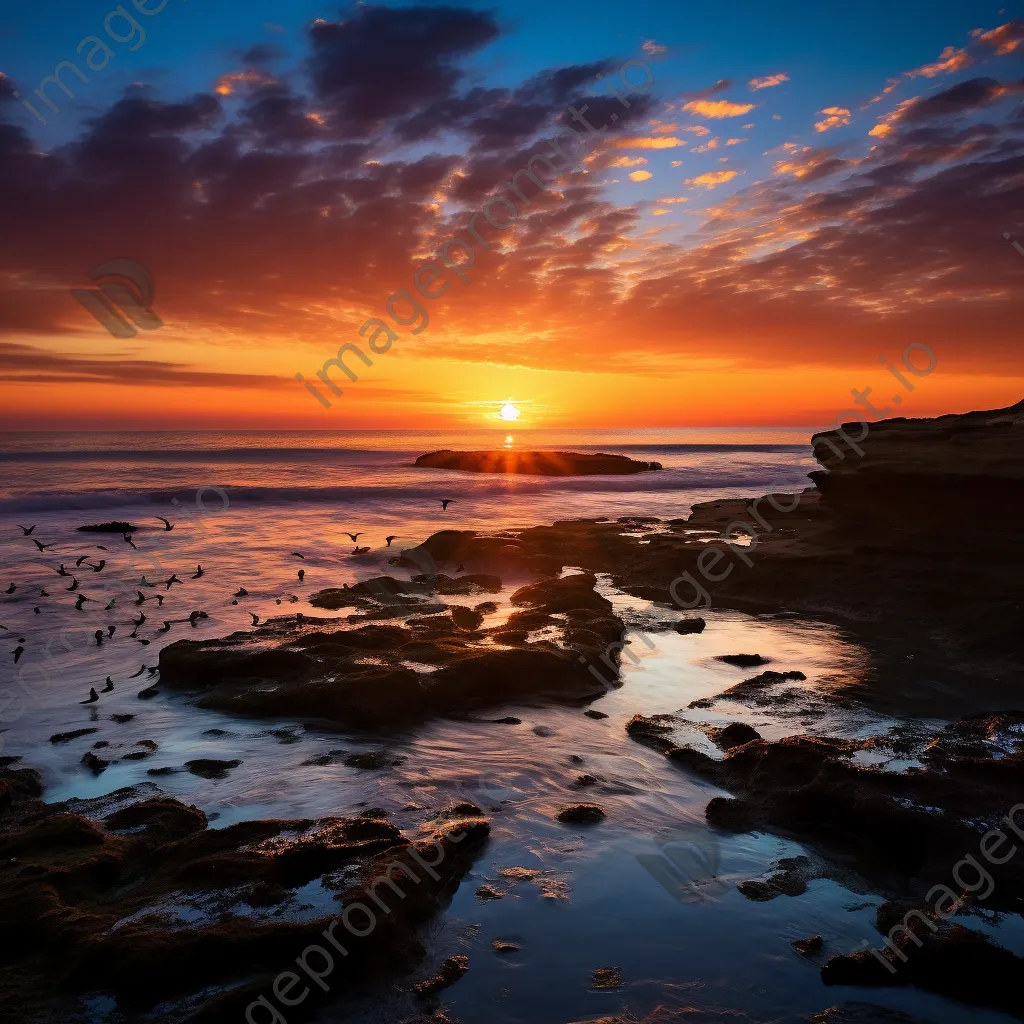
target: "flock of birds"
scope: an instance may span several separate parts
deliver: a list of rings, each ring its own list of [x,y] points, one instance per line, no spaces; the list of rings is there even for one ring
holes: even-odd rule
[[[147,647],[152,641],[138,635],[138,631],[148,620],[142,608],[147,602],[155,600],[158,608],[162,608],[165,597],[175,584],[184,585],[183,580],[173,573],[166,580],[151,582],[144,573],[136,585],[136,598],[132,603],[139,608],[137,615],[129,620],[133,628],[126,636]],[[93,599],[78,591],[81,585],[77,575],[61,562],[55,571],[59,577],[72,579],[71,585],[63,588],[68,593],[77,593],[75,609],[81,611],[85,603]],[[184,619],[164,619],[158,634],[166,634],[177,624],[187,622],[194,628],[209,615],[205,610],[195,609]],[[94,573],[103,573],[108,560],[87,554],[76,558],[74,569],[80,571],[85,566]],[[28,527],[17,525],[24,537],[29,538],[41,554],[54,546],[56,542],[45,544],[32,536],[37,527],[33,525]],[[99,694],[113,691],[114,684],[109,674],[102,689],[90,688],[88,697],[80,704],[91,704],[100,700]],[[95,631],[94,637],[97,647],[112,640],[118,628],[116,623]],[[359,546],[359,539],[365,532],[344,532],[354,543],[353,556],[370,552],[371,546]],[[25,637],[19,635],[16,648],[12,651],[14,665],[18,664],[25,650]],[[150,667],[143,664],[139,671],[128,678],[136,678],[147,672],[151,678],[159,674],[159,667]],[[131,534],[135,531],[134,527],[123,531],[122,540],[138,551]],[[152,684],[138,693],[140,699],[155,696],[159,691]],[[174,524],[162,516],[156,516],[166,533],[174,529]],[[207,572],[197,563],[196,570],[188,579],[195,580],[203,578]],[[232,604],[237,605],[239,599],[249,595],[242,586],[233,595]],[[104,612],[116,611],[117,598],[113,598],[104,607]],[[14,595],[19,585],[11,582],[3,594]],[[438,499],[444,512],[454,499]],[[250,612],[253,627],[260,625],[259,615]],[[384,539],[388,548],[399,535],[388,535]],[[39,598],[51,598],[49,591],[44,586],[39,593]],[[161,584],[165,591],[146,595],[142,588],[156,591]],[[305,569],[297,569],[298,582],[304,582]],[[32,608],[35,615],[43,614],[42,608],[37,605]],[[291,555],[305,560],[304,554],[295,550]],[[0,622],[0,628],[8,633],[16,633]],[[109,552],[105,546],[96,544],[97,550]],[[297,597],[290,595],[289,601],[298,601]]]

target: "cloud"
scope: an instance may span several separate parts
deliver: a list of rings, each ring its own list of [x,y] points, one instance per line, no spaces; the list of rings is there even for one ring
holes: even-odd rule
[[[825,119],[815,123],[815,129],[818,133],[822,133],[831,129],[851,124],[851,113],[848,109],[834,106],[822,109],[819,113],[827,115]]]
[[[685,180],[686,184],[711,190],[737,177],[738,172],[732,169],[707,172],[698,176]]]
[[[851,161],[841,159],[835,156],[836,147],[817,149],[806,146],[801,148],[793,146],[789,151],[790,155],[776,162],[773,167],[773,173],[778,176],[790,176],[803,181],[810,182],[818,180],[853,166]]]
[[[667,47],[658,44],[653,40],[648,40],[643,43],[642,48],[644,52],[650,56],[658,56],[667,52]]]
[[[702,116],[714,119],[742,116],[754,108],[754,104],[735,103],[725,100],[712,100],[696,99],[683,105],[683,110]]]
[[[1015,51],[1024,41],[1024,23],[1017,21],[1013,21],[988,31],[977,29],[972,31],[971,35],[981,44],[995,50],[996,55],[1006,55]]]
[[[701,90],[692,91],[683,93],[683,96],[696,100],[705,99],[718,93],[726,90],[734,84],[732,80],[721,79],[711,86]]]
[[[694,125],[690,126],[683,126],[682,131],[691,133],[702,137],[712,134],[710,129],[702,125]]]
[[[898,124],[902,122],[914,124],[940,119],[952,118],[976,112],[1006,96],[1024,92],[1024,82],[1000,83],[990,78],[975,78],[957,84],[943,91],[924,98],[916,97],[903,101],[895,110],[884,116],[868,134],[878,138],[887,138],[894,133]]]
[[[669,197],[667,198],[660,198],[657,202],[664,204],[677,204],[689,202],[689,197]]]
[[[676,148],[688,144],[683,140],[672,136],[656,137],[634,137],[617,138],[612,142],[613,147],[619,149],[665,149]]]
[[[745,142],[750,140],[746,138],[729,138],[726,143],[727,146],[732,146],[744,143]]]
[[[719,139],[716,137],[710,139],[702,145],[694,148],[691,152],[695,153],[702,153],[713,150],[718,148],[719,144]]]
[[[758,91],[762,89],[774,87],[779,85],[789,80],[789,76],[784,73],[778,73],[762,77],[751,79],[748,83],[749,88],[753,91]]]
[[[886,85],[879,94],[872,98],[862,109],[872,105],[881,101],[888,95],[895,90],[902,80],[901,78],[891,78],[887,80]]]
[[[653,176],[651,172],[646,170],[638,170],[630,173],[628,176],[633,182],[639,182],[651,179]]]
[[[610,161],[608,167],[633,167],[645,165],[649,160],[645,157],[639,157],[633,158],[625,156],[621,156]]]
[[[973,64],[973,58],[966,49],[958,49],[948,45],[942,52],[937,61],[920,67],[905,73],[908,78],[924,77],[933,78],[941,74],[952,73],[965,69]]]

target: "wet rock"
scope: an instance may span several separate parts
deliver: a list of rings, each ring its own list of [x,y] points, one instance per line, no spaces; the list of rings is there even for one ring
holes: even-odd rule
[[[570,805],[562,809],[556,816],[558,821],[567,824],[592,824],[602,821],[606,816],[604,811],[596,804],[583,803]]]
[[[588,774],[582,774],[575,779],[571,785],[575,788],[583,788],[595,785],[600,781],[595,776]]]
[[[761,902],[771,900],[780,895],[780,891],[767,881],[753,880],[747,880],[737,884],[738,891],[750,900]]]
[[[823,939],[819,934],[805,939],[794,940],[791,944],[796,951],[804,956],[810,956],[819,952],[822,948],[823,944]]]
[[[192,774],[209,779],[220,779],[225,777],[229,771],[243,763],[239,760],[226,760],[206,758],[188,760],[184,766]]]
[[[685,618],[677,622],[674,627],[677,632],[684,635],[702,633],[706,627],[706,622],[703,618],[697,617]]]
[[[622,987],[621,968],[615,967],[609,968],[599,968],[592,972],[592,987],[597,990],[606,990],[604,991],[616,990]]]
[[[595,720],[607,719],[609,716],[605,713],[593,709],[584,710],[584,715]]]
[[[767,705],[772,703],[772,698],[766,692],[789,680],[803,681],[807,678],[801,671],[776,672],[771,670],[767,671],[738,683],[719,694],[716,699],[726,699],[738,701],[744,701],[758,705]]]
[[[490,614],[495,613],[498,609],[498,604],[493,601],[486,601],[480,603],[475,606],[476,611],[482,614]]]
[[[208,824],[207,816],[195,806],[187,806],[172,798],[155,798],[131,805],[107,816],[102,823],[111,831],[144,829],[148,839],[162,844],[175,841],[205,830]]]
[[[415,993],[419,996],[426,996],[450,986],[460,979],[469,970],[469,958],[465,955],[455,955],[446,959],[442,965],[437,975],[415,985]]]
[[[460,451],[443,450],[421,455],[416,460],[415,465],[421,467],[483,473],[547,475],[553,476],[620,475],[660,470],[661,463],[632,460],[625,456],[609,454],[584,454],[568,452],[524,452],[499,449],[488,451]]]
[[[435,817],[439,819],[445,819],[481,816],[483,812],[477,805],[469,802],[460,802],[439,811]]]
[[[484,617],[482,613],[476,610],[462,606],[453,606],[451,609],[451,616],[453,621],[458,628],[469,631],[473,631],[479,628],[483,621]]]
[[[506,716],[508,717],[490,720],[492,724],[518,725],[522,723],[521,719],[511,716]]]
[[[668,715],[662,715],[647,717],[636,714],[627,723],[625,727],[631,738],[645,745],[662,750],[669,750],[675,746],[666,736],[674,730],[674,724],[666,724],[675,722],[674,716]]]
[[[734,666],[743,668],[754,667],[769,663],[771,659],[765,658],[758,654],[736,654],[732,655],[716,656],[715,660]]]
[[[87,751],[82,757],[81,762],[87,769],[97,775],[101,774],[109,765],[110,761],[102,759],[91,751]]]
[[[744,801],[722,797],[715,797],[710,801],[705,809],[706,820],[712,824],[730,831],[741,832],[751,831],[757,827],[760,819],[756,809],[750,804]]]
[[[182,769],[170,766],[165,766],[158,768],[152,768],[147,770],[147,774],[151,776],[162,776],[175,774],[181,771]]]
[[[574,764],[584,764],[584,758],[579,755],[574,754],[569,756],[569,761]]]
[[[123,534],[137,531],[139,528],[125,521],[111,521],[98,524],[88,524],[76,528],[78,532],[97,533],[114,533]]]
[[[106,748],[110,746],[109,741],[98,741],[93,744],[93,749],[99,749]]]
[[[62,733],[53,734],[50,738],[51,744],[59,744],[69,742],[74,739],[87,735],[96,733],[98,728],[83,728]]]
[[[512,595],[510,601],[514,606],[535,605],[542,606],[548,614],[567,612],[576,609],[592,609],[608,614],[612,609],[611,602],[596,592],[596,577],[591,573],[578,573],[559,578],[546,580],[516,590]]]
[[[123,724],[134,719],[136,717],[134,714],[122,713],[119,713],[110,715],[110,719],[116,723]]]
[[[502,891],[495,888],[489,885],[481,885],[476,890],[476,896],[483,900],[496,900],[504,898],[506,894]]]
[[[255,909],[277,906],[286,901],[289,895],[288,890],[281,886],[262,882],[257,882],[246,889],[241,898],[242,902]]]
[[[556,736],[557,732],[551,727],[539,725],[534,727],[532,731],[536,735],[545,738]]]
[[[746,723],[734,722],[721,729],[709,730],[709,736],[721,747],[727,750],[754,740],[758,740],[762,738],[758,732]]]
[[[367,770],[379,770],[385,768],[397,766],[405,762],[406,757],[397,757],[385,750],[377,750],[366,752],[354,753],[346,757],[343,763],[347,766]]]
[[[521,951],[522,946],[518,943],[506,940],[497,939],[492,941],[492,947],[496,953],[508,953]]]
[[[143,699],[149,699],[158,695],[160,691],[156,686],[150,686],[138,692],[137,697]]]
[[[810,1019],[812,1024],[929,1024],[920,1018],[913,1017],[900,1011],[876,1005],[857,1002],[847,1002],[841,1005],[828,1008],[816,1014]]]

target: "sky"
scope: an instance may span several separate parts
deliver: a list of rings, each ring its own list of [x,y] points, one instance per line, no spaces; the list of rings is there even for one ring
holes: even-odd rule
[[[851,388],[892,409],[894,367],[932,365],[897,411],[922,416],[1012,405],[1024,398],[1024,28],[1018,7],[982,2],[863,2],[856,5],[566,1],[324,4],[310,0],[43,0],[5,7],[0,26],[0,429],[436,429],[497,425],[500,406],[512,402],[524,427],[827,425],[855,408]],[[114,336],[80,299],[112,283],[127,336]],[[151,300],[135,272],[93,270],[112,259],[133,260],[152,278]],[[153,314],[130,327],[131,296]]]

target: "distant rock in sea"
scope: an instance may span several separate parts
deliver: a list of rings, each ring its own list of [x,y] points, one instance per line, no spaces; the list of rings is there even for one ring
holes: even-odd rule
[[[606,475],[627,475],[664,469],[660,463],[633,460],[625,456],[601,453],[585,454],[566,452],[522,452],[503,450],[462,452],[447,449],[422,455],[416,459],[415,466],[482,473],[525,474],[556,476]]]

